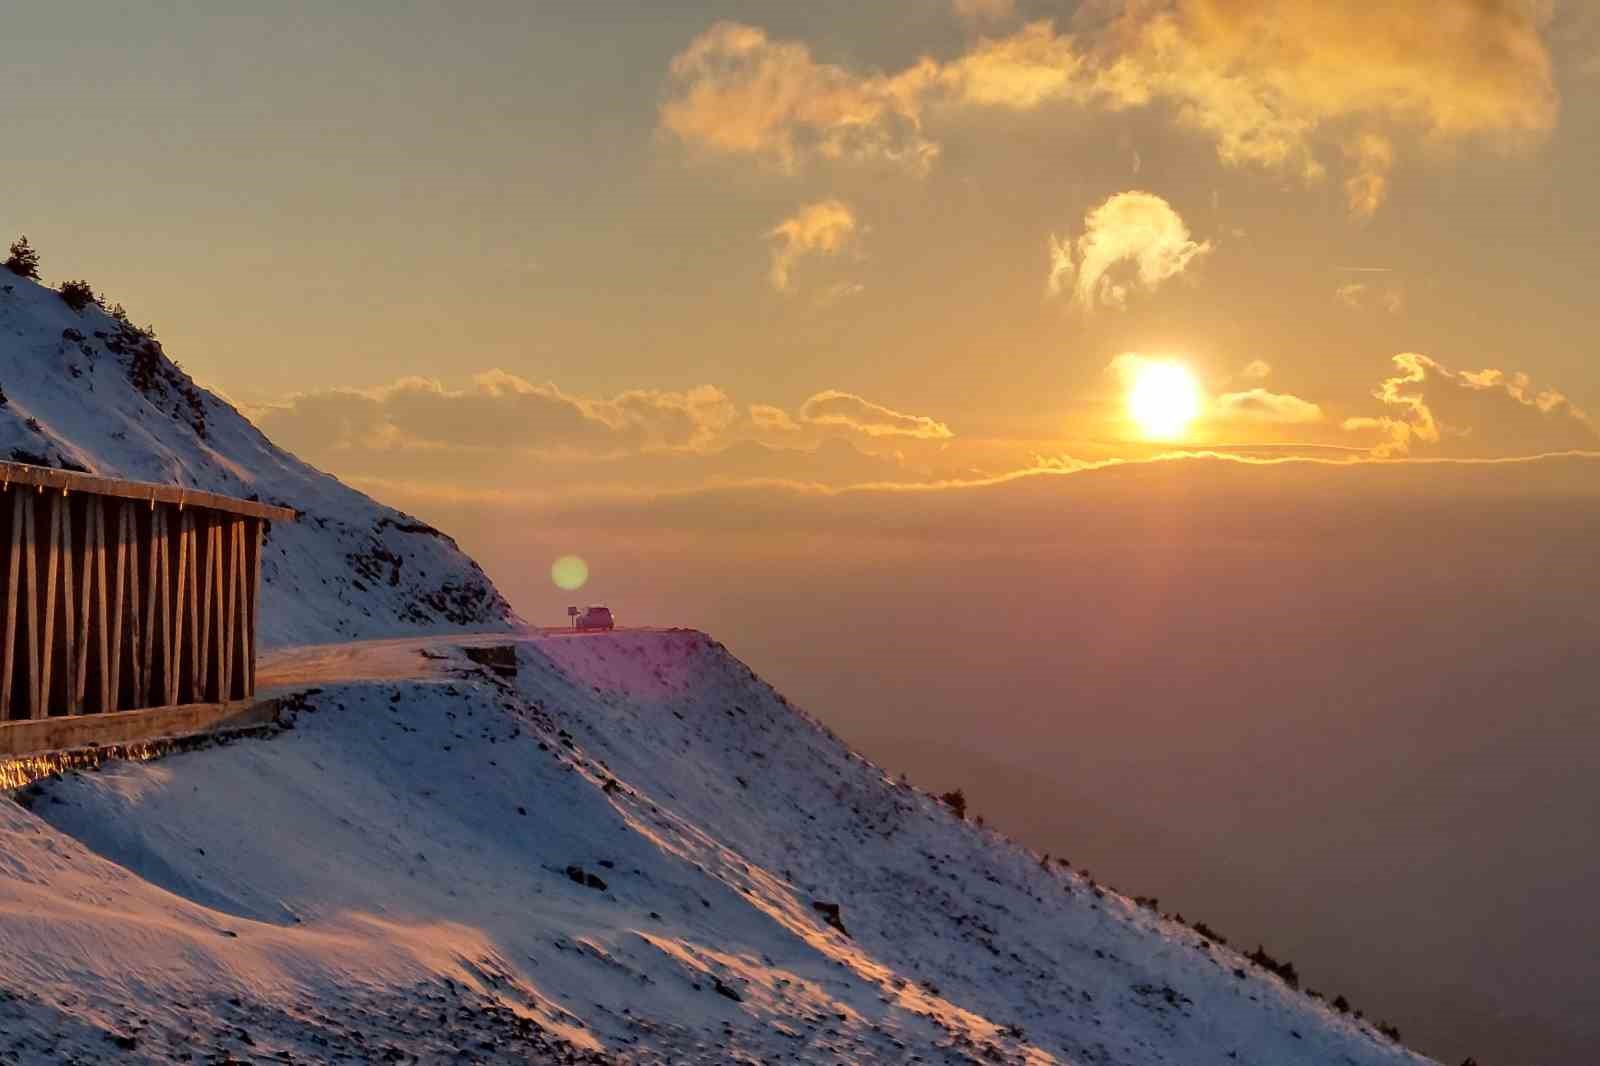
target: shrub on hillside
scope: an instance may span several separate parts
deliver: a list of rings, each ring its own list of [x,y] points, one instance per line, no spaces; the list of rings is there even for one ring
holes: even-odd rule
[[[950,807],[958,818],[964,819],[966,811],[966,800],[962,789],[957,789],[940,795],[940,800]]]
[[[14,274],[23,277],[38,280],[39,258],[37,252],[33,249],[25,236],[21,236],[17,241],[11,244],[9,257],[4,261],[3,266]]]
[[[1264,948],[1259,945],[1256,951],[1246,956],[1249,961],[1262,968],[1279,976],[1289,987],[1299,989],[1299,977],[1297,971],[1292,962],[1280,962],[1265,952]]]
[[[63,283],[59,291],[60,298],[76,312],[80,312],[91,303],[95,302],[95,296],[91,286],[84,280],[75,280]]]

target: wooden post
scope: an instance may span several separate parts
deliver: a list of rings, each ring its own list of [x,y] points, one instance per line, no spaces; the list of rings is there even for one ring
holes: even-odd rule
[[[211,666],[212,592],[214,581],[214,570],[216,562],[212,539],[212,529],[215,519],[207,515],[204,528],[205,560],[203,579],[200,586],[199,635],[200,639],[198,667],[202,684],[197,693],[197,699],[202,701],[210,699],[212,672]],[[197,535],[197,546],[200,539]]]
[[[98,675],[97,712],[111,710],[111,699],[107,692],[109,674],[105,536],[102,498],[92,494],[86,497],[85,516],[85,544],[82,587],[82,607],[80,623],[80,644],[82,651],[76,685],[77,697],[81,705],[87,694],[88,666],[91,650],[97,651]]]
[[[180,674],[183,657],[183,639],[186,629],[188,639],[187,674],[188,702],[200,702],[204,700],[202,677],[202,665],[199,660],[199,631],[201,627],[197,610],[196,574],[197,570],[195,527],[192,511],[180,511],[179,524],[179,567],[177,615],[174,658],[174,674]]]
[[[109,711],[115,711],[121,708],[121,690],[120,686],[123,640],[125,592],[126,584],[125,576],[127,555],[126,530],[127,501],[119,501],[116,505],[115,529],[116,533],[113,563],[112,601],[109,617],[111,631],[108,684],[109,698],[104,708]]]
[[[139,576],[140,569],[138,523],[134,511],[136,504],[126,500],[122,507],[123,522],[126,540],[126,569],[128,584],[127,638],[129,654],[131,697],[125,709],[135,709],[145,706],[144,695],[146,690],[141,622],[142,606]]]
[[[249,631],[249,654],[246,696],[253,697],[256,689],[258,624],[258,598],[263,530],[263,522],[259,519],[251,519],[246,522],[248,552],[245,569],[247,584],[247,607]]]
[[[55,637],[55,613],[57,593],[57,578],[60,561],[61,496],[52,492],[50,509],[44,590],[42,654],[39,660],[39,669],[35,700],[30,710],[30,717],[37,719],[47,717],[52,679]]]
[[[224,620],[225,608],[223,595],[225,558],[223,552],[222,519],[216,516],[211,522],[209,532],[211,558],[208,568],[212,576],[208,595],[211,601],[209,609],[212,619],[211,636],[214,642],[214,653],[209,660],[214,663],[213,674],[208,687],[214,694],[213,699],[224,700],[227,688],[226,675],[227,650],[224,638]]]
[[[76,600],[74,584],[75,556],[73,544],[71,503],[64,489],[55,498],[54,506],[61,513],[59,523],[62,585],[61,595],[63,652],[62,659],[62,687],[64,694],[65,713],[72,715],[81,713],[81,703],[77,689],[78,657],[80,649],[86,647],[78,639],[76,620]],[[50,696],[48,690],[45,697],[48,715]]]
[[[184,633],[184,603],[186,588],[187,542],[184,536],[184,516],[181,510],[177,512],[178,538],[176,585],[172,616],[170,653],[166,665],[166,702],[169,706],[178,704],[181,685],[182,640]]]
[[[232,687],[235,647],[237,602],[236,587],[238,560],[235,523],[231,519],[226,521],[226,533],[219,529],[219,543],[225,540],[225,551],[221,558],[226,571],[223,577],[223,586],[219,599],[223,619],[222,654],[219,658],[221,669],[220,699],[225,701],[232,698]]]
[[[21,497],[18,502],[23,512],[23,572],[28,584],[26,624],[28,635],[28,672],[29,718],[40,717],[36,710],[40,707],[39,678],[40,669],[39,614],[40,589],[38,584],[35,493],[19,491]]]
[[[23,514],[23,501],[27,495],[24,489],[9,490],[9,484],[5,495],[11,505],[11,529],[4,631],[4,648],[0,655],[0,721],[9,720],[11,714],[12,690],[18,639],[19,600],[21,581]]]

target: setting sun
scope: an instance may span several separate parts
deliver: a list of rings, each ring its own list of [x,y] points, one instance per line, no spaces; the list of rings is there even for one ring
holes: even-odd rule
[[[1174,362],[1160,362],[1143,365],[1133,378],[1127,400],[1129,414],[1144,436],[1153,440],[1171,440],[1181,437],[1188,425],[1198,415],[1200,404],[1200,391],[1194,376],[1186,367]]]

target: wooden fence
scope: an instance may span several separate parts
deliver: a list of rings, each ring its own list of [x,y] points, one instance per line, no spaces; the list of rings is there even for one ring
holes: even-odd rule
[[[261,545],[266,522],[294,520],[292,510],[193,490],[123,481],[46,468],[0,463],[0,557],[5,593],[0,644],[0,723],[194,704],[217,704],[254,697],[256,664],[255,636]]]

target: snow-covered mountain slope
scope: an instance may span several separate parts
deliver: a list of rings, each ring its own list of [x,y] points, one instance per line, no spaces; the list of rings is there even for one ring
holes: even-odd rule
[[[454,628],[505,628],[512,620],[510,608],[481,570],[445,535],[402,513],[381,505],[278,449],[232,406],[200,387],[169,360],[155,339],[92,303],[75,312],[53,289],[0,270],[0,459],[76,469],[131,479],[183,485],[294,507],[302,514],[298,524],[271,528],[263,554],[262,642],[267,646]]]
[[[228,1054],[257,1061],[694,1062],[1002,1062],[1198,1066],[1415,1063],[1425,1061],[1225,948],[977,825],[856,755],[704,635],[678,630],[522,640],[516,677],[501,677],[460,657],[416,660],[418,678],[343,682],[309,694],[292,732],[44,783],[24,796],[31,810],[0,804],[0,1063],[100,1061],[119,1040],[144,1062]]]

